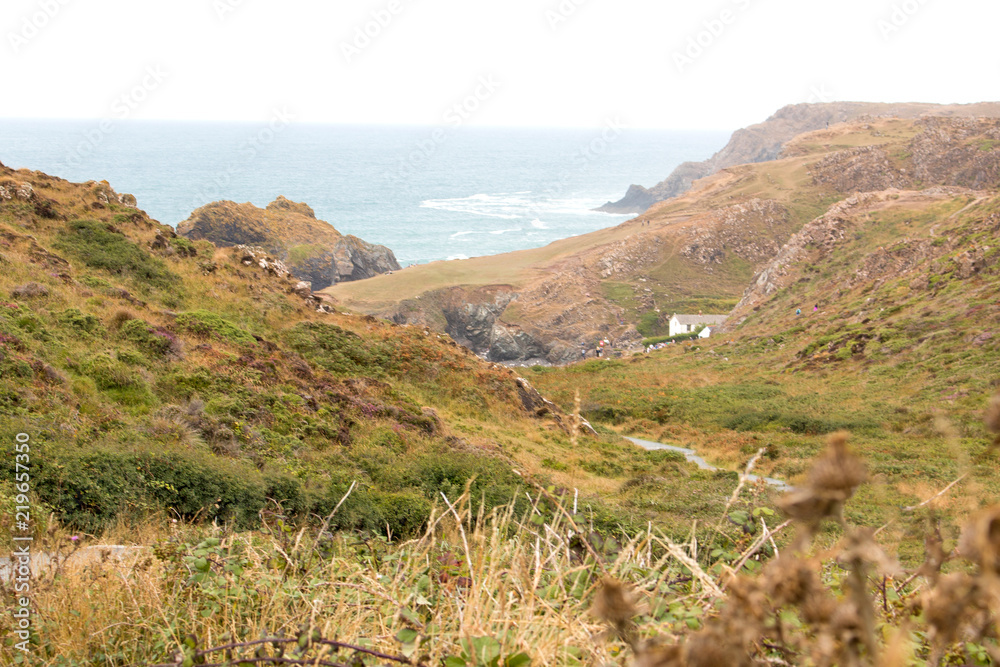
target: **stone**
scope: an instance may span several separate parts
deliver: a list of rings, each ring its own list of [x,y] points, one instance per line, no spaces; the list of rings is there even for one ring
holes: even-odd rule
[[[48,296],[49,292],[48,288],[36,282],[30,282],[12,289],[12,297],[17,299],[26,298],[35,298]]]
[[[443,422],[437,412],[432,408],[426,406],[421,408],[421,414],[428,419],[431,425],[429,432],[432,434],[440,432],[443,426]]]
[[[150,246],[152,250],[163,250],[170,247],[170,244],[167,238],[161,234],[157,233],[152,242]]]

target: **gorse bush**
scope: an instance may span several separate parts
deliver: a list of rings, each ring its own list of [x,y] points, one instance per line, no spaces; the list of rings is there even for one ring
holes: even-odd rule
[[[197,310],[181,313],[177,316],[176,321],[179,328],[194,334],[205,337],[215,336],[223,340],[239,345],[253,345],[256,341],[251,334],[230,322],[216,313],[205,310]]]
[[[180,354],[180,344],[176,336],[168,331],[152,326],[140,319],[129,319],[121,324],[118,331],[120,337],[132,343],[142,351],[157,357]]]
[[[35,469],[34,486],[41,500],[57,510],[66,524],[81,530],[98,531],[107,525],[120,520],[136,521],[156,510],[170,511],[181,518],[230,521],[241,527],[256,525],[259,511],[264,507],[266,489],[262,476],[239,466],[226,466],[217,460],[192,455],[135,453],[98,450],[75,456],[63,456],[45,461]]]
[[[779,412],[751,410],[734,415],[722,422],[723,427],[738,431],[758,431],[787,430],[796,434],[819,435],[828,434],[840,430],[869,431],[877,429],[881,425],[871,422],[827,419],[803,414],[792,414]]]
[[[58,249],[70,255],[90,267],[103,270],[115,275],[131,279],[139,286],[147,286],[162,290],[179,289],[180,278],[168,269],[161,260],[152,256],[122,234],[112,230],[107,224],[86,220],[77,220],[70,223],[65,232],[58,237],[54,245]]]
[[[332,324],[309,322],[302,322],[285,331],[285,340],[290,347],[331,373],[342,375],[368,375],[379,377],[394,365],[394,351],[388,346],[383,346],[371,341],[364,341],[359,335]]]
[[[57,315],[57,319],[61,324],[79,332],[90,334],[99,332],[102,327],[99,319],[93,315],[84,313],[76,308],[68,308]]]
[[[147,386],[144,380],[130,367],[107,355],[98,355],[89,359],[80,366],[80,370],[94,381],[97,388],[102,390],[125,389],[139,389]]]

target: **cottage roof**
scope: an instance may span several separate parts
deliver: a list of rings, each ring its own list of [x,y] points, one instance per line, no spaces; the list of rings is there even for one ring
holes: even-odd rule
[[[686,315],[674,314],[672,319],[676,319],[680,325],[715,325],[724,323],[729,315],[708,314],[710,315]]]

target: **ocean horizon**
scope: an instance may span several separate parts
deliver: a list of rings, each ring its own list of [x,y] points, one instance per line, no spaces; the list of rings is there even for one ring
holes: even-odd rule
[[[707,159],[726,143],[729,133],[629,129],[612,120],[595,129],[428,127],[416,126],[330,125],[295,123],[277,113],[265,123],[2,119],[0,123],[0,162],[9,167],[37,170],[75,182],[107,180],[116,191],[135,195],[141,208],[159,222],[176,226],[200,206],[223,199],[265,206],[279,196],[306,203],[341,232],[390,247],[403,265],[495,254],[546,245],[554,241],[616,225],[633,216],[599,213],[591,209],[622,197],[631,183],[650,186],[667,177],[683,161]]]

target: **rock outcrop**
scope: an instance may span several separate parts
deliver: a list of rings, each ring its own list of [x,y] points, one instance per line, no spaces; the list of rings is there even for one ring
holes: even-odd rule
[[[239,204],[229,201],[213,202],[194,211],[188,219],[177,226],[178,233],[190,239],[206,239],[222,247],[246,245],[262,248],[280,258],[297,279],[311,283],[315,291],[336,283],[363,279],[401,268],[392,251],[387,247],[368,243],[355,236],[342,234],[327,222],[317,219],[312,207],[280,197],[263,209],[249,203]]]
[[[544,360],[554,363],[566,361],[560,358],[550,359],[551,344],[541,343],[537,336],[518,325],[505,323],[501,319],[510,304],[520,296],[508,286],[492,286],[480,289],[454,288],[428,294],[420,303],[406,302],[393,309],[378,314],[399,324],[425,326],[444,331],[455,341],[485,359],[502,363]]]
[[[832,124],[858,120],[865,116],[916,118],[923,116],[958,117],[1000,117],[1000,103],[987,103],[964,105],[905,104],[842,103],[800,104],[786,106],[762,123],[735,131],[726,147],[704,162],[684,162],[665,180],[650,188],[633,184],[621,200],[607,203],[596,210],[611,213],[641,213],[657,202],[672,198],[688,191],[695,180],[711,175],[722,169],[742,164],[765,162],[779,158],[786,143],[801,134],[825,128]]]
[[[825,214],[806,224],[754,278],[722,330],[731,332],[776,294],[802,281],[809,281],[809,268],[824,265],[834,256],[858,257],[852,264],[827,280],[830,294],[835,295],[864,285],[869,291],[876,290],[889,280],[906,278],[912,291],[927,290],[937,276],[966,280],[998,262],[997,252],[990,253],[990,246],[972,248],[956,253],[971,238],[977,235],[987,239],[1000,228],[1000,217],[995,214],[981,217],[963,229],[961,235],[936,236],[936,226],[954,223],[959,214],[929,222],[926,234],[916,227],[912,236],[904,236],[864,252],[847,252],[853,244],[858,244],[873,215],[885,210],[925,210],[931,204],[964,199],[971,202],[966,209],[990,198],[989,192],[938,186],[919,191],[903,191],[892,189],[881,192],[859,193],[836,204]]]

